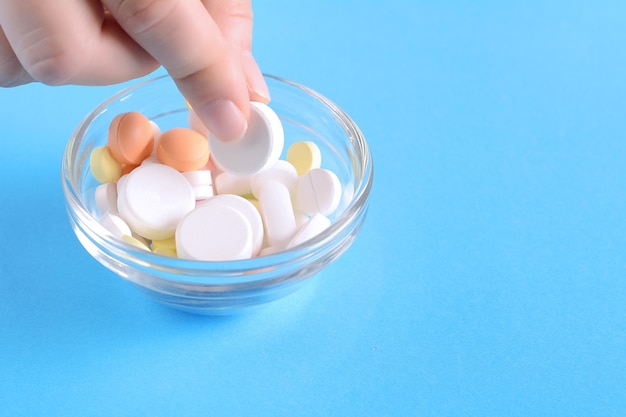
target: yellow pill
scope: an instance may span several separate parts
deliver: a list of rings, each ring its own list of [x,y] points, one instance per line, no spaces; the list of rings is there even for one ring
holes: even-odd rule
[[[144,246],[148,248],[149,251],[150,249],[150,245],[151,241],[148,239],[137,234],[133,232],[132,234],[132,238],[136,239],[138,241]]]
[[[175,249],[165,248],[156,248],[158,249],[153,249],[153,253],[154,253],[165,256],[177,258],[177,253]]]
[[[145,250],[150,251],[150,248],[143,243],[143,242],[136,238],[132,236],[126,235],[122,235],[122,239],[128,243],[137,247]]]
[[[287,151],[286,160],[292,164],[296,169],[298,175],[302,175],[311,170],[321,166],[321,153],[319,147],[314,142],[308,141],[299,141],[292,144]]]
[[[120,177],[122,173],[122,167],[120,163],[114,159],[107,146],[103,146],[93,149],[90,155],[90,166],[92,173],[96,180],[102,183],[113,182],[117,181]]]
[[[151,245],[153,252],[156,252],[158,248],[159,249],[168,249],[175,250],[176,246],[175,237],[170,237],[172,238],[156,240],[152,240],[152,245]]]

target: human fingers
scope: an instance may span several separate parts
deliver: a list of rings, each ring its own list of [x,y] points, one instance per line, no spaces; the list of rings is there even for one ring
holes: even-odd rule
[[[53,85],[68,84],[79,84],[90,85],[113,84],[144,75],[158,68],[158,63],[125,33],[121,28],[104,10],[101,3],[96,0],[65,0],[61,2],[43,2],[35,0],[3,0],[0,4],[0,24],[15,56],[23,68],[34,80]]]
[[[0,86],[5,87],[12,87],[28,83],[33,81],[33,79],[26,71],[18,60],[7,39],[1,26],[0,29]]]
[[[249,92],[250,99],[254,101],[269,102],[270,96],[266,82],[258,65],[252,54],[253,14],[252,6],[250,0],[202,0],[205,7],[209,12],[219,27],[223,35],[235,50],[239,51],[243,70],[245,74]]]
[[[103,0],[104,4],[128,34],[166,68],[183,94],[212,133],[223,141],[236,140],[242,137],[247,128],[247,119],[249,115],[249,98],[245,78],[239,57],[235,54],[216,23],[200,1],[163,0]]]

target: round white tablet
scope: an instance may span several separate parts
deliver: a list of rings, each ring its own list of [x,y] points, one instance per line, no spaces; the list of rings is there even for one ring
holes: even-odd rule
[[[203,261],[225,261],[245,259],[252,257],[253,243],[253,233],[249,222],[241,212],[227,205],[219,204],[204,204],[199,206],[194,210],[187,214],[179,224],[175,235],[178,258]]]
[[[252,256],[256,256],[261,249],[263,243],[264,233],[264,229],[262,219],[260,214],[256,207],[249,201],[241,196],[230,194],[224,194],[212,197],[201,204],[203,205],[216,204],[228,206],[240,212],[248,221],[251,227],[252,233]]]
[[[224,142],[216,138],[213,134],[209,134],[209,144],[214,161],[224,170],[239,175],[250,175],[272,166],[279,158],[284,146],[284,131],[278,115],[267,105],[257,102],[251,102],[247,131],[239,141]]]
[[[148,239],[165,239],[173,236],[177,226],[181,219],[195,207],[195,196],[191,185],[180,172],[166,165],[160,164],[148,164],[137,167],[129,173],[123,181],[118,183],[118,208],[119,214],[128,224],[133,232]]]
[[[318,168],[309,171],[299,178],[296,190],[296,202],[297,208],[310,215],[320,213],[324,215],[328,215],[334,211],[338,206],[341,198],[341,184],[336,174],[329,170]]]

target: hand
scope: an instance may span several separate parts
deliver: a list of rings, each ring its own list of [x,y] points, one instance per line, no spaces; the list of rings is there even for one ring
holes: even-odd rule
[[[239,139],[246,130],[249,113],[249,100],[269,102],[269,94],[263,77],[251,53],[252,33],[252,10],[250,0],[74,0],[52,1],[28,0],[1,0],[0,5],[0,86],[14,86],[36,81],[52,85],[72,84],[89,85],[114,84],[149,74],[161,64],[165,67],[183,94],[210,130],[219,138],[226,141]]]

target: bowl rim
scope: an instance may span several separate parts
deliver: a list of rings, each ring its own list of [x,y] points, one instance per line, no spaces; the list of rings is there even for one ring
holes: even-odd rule
[[[124,259],[127,265],[159,270],[165,273],[183,273],[180,280],[167,279],[174,282],[212,285],[215,277],[199,276],[205,273],[214,273],[222,277],[274,267],[286,261],[305,260],[316,249],[321,249],[332,243],[332,238],[350,226],[351,221],[367,210],[369,196],[373,183],[374,166],[370,148],[361,130],[348,114],[332,101],[315,90],[293,81],[270,74],[263,74],[264,77],[300,90],[330,110],[345,133],[352,146],[351,150],[360,156],[358,161],[360,177],[355,177],[352,197],[345,208],[327,229],[300,245],[272,254],[247,259],[232,261],[201,261],[168,257],[144,250],[114,236],[100,224],[98,220],[85,205],[81,197],[80,182],[80,172],[75,172],[72,166],[77,160],[77,154],[81,144],[92,122],[113,103],[146,85],[158,83],[167,79],[173,82],[169,75],[165,74],[139,82],[123,89],[103,101],[83,118],[70,137],[62,156],[61,175],[68,211],[80,221],[88,220],[83,226],[90,230],[89,239],[97,241],[99,247],[117,259]],[[251,276],[244,282],[253,282],[258,280]],[[232,283],[243,282],[239,280]]]

